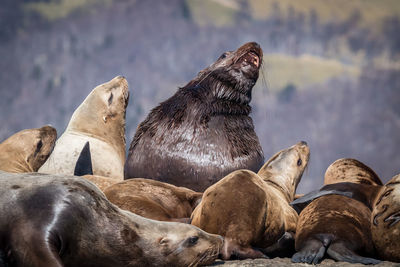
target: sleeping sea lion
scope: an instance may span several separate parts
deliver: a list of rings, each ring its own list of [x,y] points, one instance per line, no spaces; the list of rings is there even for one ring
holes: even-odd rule
[[[273,245],[282,237],[295,232],[298,214],[288,203],[294,199],[296,189],[309,159],[309,148],[305,142],[300,142],[295,145],[276,154],[269,160],[265,164],[257,174],[249,170],[242,170],[234,171],[206,190],[201,201],[192,214],[192,224],[199,227],[207,232],[221,235],[230,242],[222,254],[224,259],[229,259],[232,255],[241,258],[250,258],[265,257],[264,252],[268,252],[268,248]]]
[[[387,183],[382,188],[374,204],[371,219],[371,225],[372,237],[378,254],[385,260],[400,262],[400,245],[399,247],[400,236],[400,174],[395,176]]]
[[[111,177],[123,180],[123,167],[125,159],[125,115],[129,97],[128,84],[125,78],[120,75],[108,82],[98,86],[89,94],[81,105],[75,110],[65,131],[57,141],[54,150],[48,159],[38,171],[43,173],[64,174],[72,175],[79,155],[86,142],[90,141],[93,170],[93,174],[107,177]]]
[[[223,238],[216,235],[209,234],[193,226],[187,224],[150,220],[121,209],[110,203],[98,188],[86,180],[76,176],[50,175],[37,173],[21,174],[13,174],[0,172],[0,251],[2,255],[2,261],[9,266],[23,267],[27,266],[34,267],[68,267],[157,266],[193,266],[210,264],[216,259],[223,245]]]
[[[130,146],[128,155],[125,165],[125,179],[132,178],[148,178],[158,180],[202,192],[209,186],[236,169],[248,169],[256,172],[262,165],[264,161],[263,152],[257,136],[254,130],[253,121],[249,115],[251,111],[250,103],[252,89],[258,78],[263,55],[262,50],[257,43],[252,42],[243,45],[235,51],[226,52],[214,63],[202,71],[191,81],[187,85],[180,89],[171,97],[152,110],[145,120],[139,125]]]
[[[324,180],[324,184],[328,184],[344,182],[350,182],[360,184],[379,185],[383,185],[378,175],[369,167],[363,163],[355,159],[349,158],[343,158],[337,160],[330,165],[326,170]]]
[[[104,193],[109,200],[120,208],[127,210],[147,218],[164,221],[173,221],[188,222],[192,212],[197,205],[201,201],[202,194],[183,187],[179,187],[158,181],[148,179],[134,178],[113,185],[107,188]]]
[[[321,190],[309,193],[293,202],[292,205],[297,206],[297,210],[301,210],[298,221],[295,240],[295,246],[297,253],[293,255],[292,262],[299,262],[317,264],[322,260],[326,253],[332,258],[338,261],[344,261],[353,263],[372,264],[376,264],[381,261],[369,257],[374,254],[374,246],[372,242],[370,227],[371,208],[375,198],[382,187],[378,185],[359,184],[346,182],[326,185]]]
[[[47,159],[52,151],[57,137],[56,129],[50,126],[42,126],[44,127],[23,130],[9,137],[0,144],[0,170],[14,173],[35,172],[38,170]]]

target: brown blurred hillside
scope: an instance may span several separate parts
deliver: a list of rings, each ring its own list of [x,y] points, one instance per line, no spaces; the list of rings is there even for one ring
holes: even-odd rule
[[[254,90],[252,103],[255,126],[267,159],[276,152],[301,140],[307,141],[311,149],[310,165],[300,184],[299,192],[309,191],[321,185],[324,171],[331,162],[342,157],[355,157],[371,167],[386,181],[400,171],[400,2],[393,0],[314,1],[308,0],[289,1],[259,0],[174,0],[166,1],[146,0],[4,0],[0,6],[0,141],[22,129],[52,124],[61,134],[74,110],[94,87],[118,75],[126,76],[130,85],[131,97],[127,112],[127,143],[130,143],[136,127],[152,107],[174,93],[178,86],[182,86],[225,51],[235,49],[244,42],[253,41],[260,43],[265,55],[262,73]]]

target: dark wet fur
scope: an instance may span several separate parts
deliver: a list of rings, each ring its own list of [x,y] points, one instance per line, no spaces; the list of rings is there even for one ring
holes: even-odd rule
[[[262,51],[256,43],[250,43],[243,46],[226,58],[219,58],[216,63],[200,72],[198,76],[176,92],[174,96],[163,102],[151,111],[147,118],[140,124],[130,146],[129,153],[125,166],[125,178],[141,177],[154,179],[190,188],[197,191],[203,191],[209,186],[234,170],[243,168],[258,171],[264,161],[262,149],[254,129],[253,121],[249,116],[251,109],[249,103],[251,99],[251,91],[258,77],[258,71],[243,63],[246,57],[250,60],[248,53],[253,52],[259,55],[261,65]],[[227,65],[221,66],[217,64],[225,64],[225,60]]]

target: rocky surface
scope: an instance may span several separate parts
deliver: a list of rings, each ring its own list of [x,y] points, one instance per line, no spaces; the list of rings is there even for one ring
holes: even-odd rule
[[[209,266],[228,267],[245,267],[249,266],[254,267],[262,267],[260,266],[266,267],[271,266],[275,267],[286,266],[313,266],[305,263],[292,263],[290,258],[276,258],[272,259],[253,259],[229,261],[225,261],[218,260]],[[366,265],[360,264],[353,264],[345,262],[336,262],[330,259],[324,259],[318,266],[340,267],[344,266],[351,267],[360,267]],[[397,263],[384,261],[375,266],[398,266],[400,267],[400,263]]]

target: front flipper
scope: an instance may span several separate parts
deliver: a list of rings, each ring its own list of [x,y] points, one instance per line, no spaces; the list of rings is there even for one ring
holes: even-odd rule
[[[330,245],[327,251],[327,254],[332,258],[337,261],[343,261],[352,263],[371,264],[379,264],[381,261],[372,258],[364,257],[358,255],[354,252],[346,247],[342,242],[338,242],[340,243],[334,243]]]
[[[278,257],[291,257],[295,251],[295,247],[294,249],[295,244],[294,233],[289,232],[285,232],[279,240],[274,244],[270,246],[265,249],[263,249],[263,252],[271,258]]]
[[[295,263],[301,263],[316,264],[320,263],[326,251],[326,247],[320,240],[312,239],[308,240],[300,251],[296,253],[292,256],[291,261]]]
[[[229,239],[225,238],[224,245],[224,247],[221,252],[223,261],[224,260],[237,259],[241,260],[251,258],[251,259],[260,258],[268,258],[264,253],[257,249],[253,248],[249,246],[245,247],[237,244],[233,241]]]

